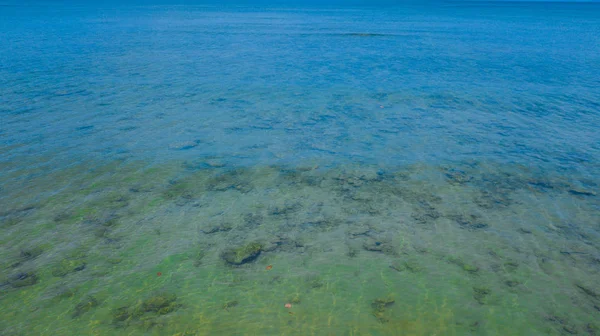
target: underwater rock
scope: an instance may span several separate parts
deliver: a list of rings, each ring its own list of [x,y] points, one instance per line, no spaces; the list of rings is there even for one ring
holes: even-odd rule
[[[270,241],[263,247],[262,251],[265,252],[281,251],[284,252],[298,252],[302,253],[304,250],[304,244],[301,240],[297,239],[293,239],[282,235],[278,235],[278,237]]]
[[[114,243],[118,243],[120,239],[115,237],[111,237],[111,229],[103,227],[100,227],[94,230],[94,236],[98,238],[102,239],[107,243],[111,244]]]
[[[96,225],[100,227],[106,228],[110,228],[118,225],[119,221],[119,216],[112,212],[97,214],[92,214],[86,215],[83,221],[86,224]]]
[[[457,169],[451,168],[453,169],[447,169],[445,175],[450,184],[460,185],[465,184],[471,181],[474,177],[467,175],[467,173],[463,171]]]
[[[56,222],[62,222],[67,221],[72,218],[73,218],[74,214],[71,211],[63,210],[53,217],[53,221]]]
[[[315,275],[314,274],[306,277],[306,281],[310,289],[319,289],[325,286],[325,284],[323,280],[317,275]]]
[[[34,248],[23,250],[22,249],[19,255],[16,259],[10,266],[13,268],[19,267],[20,266],[26,262],[33,260],[39,256],[44,252],[43,248],[39,247],[32,247]]]
[[[600,328],[597,324],[593,323],[588,323],[585,328],[588,334],[593,336],[600,335]]]
[[[111,264],[115,265],[119,264],[124,260],[121,258],[116,257],[118,258],[108,258],[106,261]]]
[[[575,286],[582,292],[591,298],[595,300],[600,300],[600,296],[599,292],[589,287],[579,283],[576,283]]]
[[[245,227],[249,229],[253,229],[261,225],[262,224],[264,219],[262,215],[253,213],[246,213],[243,218]]]
[[[168,146],[169,149],[174,150],[186,150],[191,149],[198,146],[201,142],[200,140],[194,140],[192,141],[185,141],[173,143]]]
[[[213,168],[222,168],[226,166],[226,164],[224,161],[215,159],[209,159],[211,160],[207,160],[206,163],[207,165]]]
[[[357,256],[358,252],[358,250],[356,248],[350,247],[349,246],[348,251],[346,254],[349,258],[353,258]]]
[[[9,227],[17,224],[21,222],[25,217],[29,215],[34,211],[35,211],[36,207],[32,205],[27,206],[16,209],[12,209],[7,211],[0,212],[0,227]]]
[[[568,190],[569,193],[576,196],[597,196],[597,192],[579,187],[573,187]]]
[[[402,271],[408,270],[409,272],[416,273],[421,272],[423,268],[416,260],[408,259],[410,260],[405,260],[401,262],[396,262],[392,263],[389,267],[399,272],[404,272]]]
[[[239,170],[233,170],[222,173],[215,176],[208,181],[207,190],[223,192],[231,189],[239,191],[245,194],[253,190],[253,186],[251,185],[249,180],[244,179],[245,171]]]
[[[526,179],[525,183],[529,188],[528,189],[536,191],[545,192],[549,190],[554,189],[555,186],[553,185],[551,181],[545,179],[535,178],[528,178],[530,179]]]
[[[297,212],[301,210],[303,205],[299,202],[297,202],[285,201],[283,206],[275,206],[270,208],[269,211],[270,215],[277,216],[286,216]]]
[[[425,224],[430,223],[434,221],[440,217],[440,214],[436,211],[419,211],[412,213],[411,216],[415,221],[416,222],[420,224]]]
[[[521,284],[519,281],[513,280],[507,280],[506,279],[505,284],[510,287],[515,287]]]
[[[236,300],[231,300],[233,301],[229,301],[223,304],[222,308],[225,310],[229,310],[231,308],[235,307],[240,303]]]
[[[10,285],[10,284],[6,279],[2,279],[1,281],[0,279],[0,290],[3,290],[4,287],[9,287]]]
[[[390,307],[395,303],[395,300],[390,297],[386,297],[388,298],[378,298],[372,301],[371,305],[372,309],[372,314],[376,317],[379,322],[384,323],[389,322],[389,318],[385,315],[386,310]]]
[[[20,254],[21,258],[25,259],[26,260],[32,260],[36,258],[41,255],[44,251],[44,249],[40,247],[33,247],[33,248],[22,250]]]
[[[568,319],[557,315],[549,315],[545,318],[549,321],[555,324],[562,329],[565,333],[570,334],[578,334],[577,327],[569,323]]]
[[[36,206],[32,205],[28,205],[19,208],[13,209],[9,209],[8,211],[4,211],[0,212],[0,217],[6,217],[16,215],[16,216],[20,216],[29,214],[36,209]]]
[[[363,186],[366,183],[370,182],[370,180],[366,178],[366,177],[362,175],[360,176],[356,176],[344,173],[342,173],[342,174],[338,176],[333,178],[334,181],[336,181],[338,185],[342,187],[343,189],[356,188]]]
[[[92,296],[87,296],[83,301],[76,305],[75,309],[72,315],[72,318],[76,318],[96,307],[98,306],[98,301]]]
[[[194,265],[196,267],[198,267],[202,265],[202,261],[206,254],[207,253],[203,250],[205,249],[199,249],[201,250],[197,251],[193,257]]]
[[[482,208],[488,210],[490,209],[505,208],[512,204],[513,200],[508,196],[508,193],[500,190],[490,191],[486,190],[482,190],[479,194],[475,194],[473,198],[475,204]]]
[[[473,265],[467,264],[466,263],[462,265],[463,270],[465,271],[473,274],[478,272],[479,271],[479,267]]]
[[[450,257],[447,257],[447,261],[460,267],[465,271],[471,274],[475,275],[479,271],[479,267],[469,264],[465,262],[460,258],[452,256],[448,256]]]
[[[450,215],[446,217],[456,222],[462,228],[467,229],[471,231],[479,229],[484,229],[488,227],[488,224],[481,222],[480,216],[472,214],[468,215],[464,215]]]
[[[219,232],[227,232],[231,230],[232,228],[231,224],[227,223],[222,223],[217,225],[213,225],[201,230],[204,234],[211,234]]]
[[[425,224],[430,223],[438,219],[441,215],[437,210],[431,203],[433,202],[438,203],[442,199],[437,200],[438,196],[432,195],[420,194],[422,195],[415,195],[413,200],[411,201],[416,202],[416,211],[410,215],[417,223],[421,224]]]
[[[80,288],[76,287],[71,287],[66,284],[62,284],[59,288],[56,289],[55,294],[52,299],[56,302],[59,302],[68,299],[74,298],[77,294]]]
[[[368,251],[385,253],[386,254],[394,255],[395,251],[393,247],[387,240],[379,240],[371,238],[368,239],[363,242],[363,248]]]
[[[19,224],[22,220],[21,218],[14,216],[9,216],[2,218],[0,221],[0,228],[3,227],[10,227]]]
[[[374,300],[373,300],[371,305],[373,309],[378,311],[382,311],[389,307],[395,303],[395,299],[388,297],[386,298],[378,298]]]
[[[395,262],[388,266],[390,267],[390,268],[399,272],[403,272],[406,268],[405,267],[402,263],[396,262]]]
[[[491,294],[491,289],[484,287],[473,287],[474,294],[473,295],[474,298],[478,303],[483,305],[486,304],[486,297]]]
[[[18,288],[30,286],[35,284],[38,282],[38,278],[36,274],[29,272],[30,273],[22,272],[14,276],[9,282],[13,287]]]
[[[193,186],[189,182],[183,181],[170,181],[168,186],[162,193],[163,198],[170,200],[184,199],[185,200],[192,200],[194,197]]]
[[[421,208],[434,209],[434,207],[430,204],[439,204],[443,202],[441,197],[431,193],[419,192],[411,192],[411,196],[409,198],[411,201]]]
[[[134,325],[143,329],[147,330],[156,326],[161,326],[159,318],[161,315],[165,315],[175,311],[182,305],[176,304],[177,296],[172,294],[161,293],[148,298],[132,308],[125,306],[116,309],[112,312],[113,320],[113,324],[119,327],[125,327],[129,325]]]
[[[351,240],[352,239],[358,238],[362,236],[368,236],[374,232],[371,228],[370,226],[362,226],[358,227],[356,227],[350,228],[347,232],[347,234]]]
[[[81,271],[85,269],[87,264],[85,260],[79,259],[64,259],[57,265],[55,265],[52,271],[52,275],[58,277],[63,277],[71,273]]]
[[[234,189],[244,194],[248,193],[254,189],[252,185],[250,183],[242,182],[241,183],[237,183],[234,185]]]
[[[252,261],[256,259],[260,254],[263,248],[262,244],[257,242],[253,242],[243,246],[226,250],[221,254],[221,258],[230,264],[235,265],[241,265]]]
[[[209,164],[204,160],[206,159],[196,159],[192,160],[187,160],[183,162],[182,166],[187,170],[194,171],[198,170],[202,170],[210,168]]]
[[[121,307],[116,309],[113,313],[113,322],[117,323],[122,322],[124,322],[132,317],[132,316],[129,311],[129,307]]]
[[[377,215],[381,214],[384,209],[385,211],[385,208],[379,203],[374,200],[370,199],[366,200],[360,201],[352,206],[352,209],[348,212],[352,213],[355,212],[372,215]]]
[[[516,262],[512,261],[508,261],[503,264],[503,268],[508,272],[512,272],[516,271],[516,270],[519,266],[520,265]]]
[[[128,206],[130,201],[130,195],[128,194],[116,193],[117,194],[112,194],[107,197],[104,201],[106,202],[105,204],[107,208],[112,209],[120,209]]]
[[[543,257],[538,259],[538,266],[548,275],[553,276],[555,272],[555,269],[554,264],[550,259]]]
[[[344,220],[329,216],[320,216],[311,221],[305,222],[300,225],[302,229],[307,230],[311,230],[315,229],[322,232],[326,232],[331,230],[337,227],[343,223]]]
[[[160,315],[164,315],[172,312],[177,309],[176,301],[178,297],[174,294],[170,294],[162,293],[151,297],[147,299],[142,302],[141,307],[142,311],[145,312],[156,313]]]

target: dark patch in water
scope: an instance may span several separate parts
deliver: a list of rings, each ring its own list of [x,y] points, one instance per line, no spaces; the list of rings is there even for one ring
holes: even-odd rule
[[[93,129],[95,127],[92,125],[89,125],[85,126],[77,127],[76,130],[81,131]]]
[[[470,230],[483,229],[488,227],[488,224],[481,221],[480,216],[472,214],[468,215],[451,215],[447,217],[453,220],[463,228]]]
[[[395,36],[391,34],[375,33],[344,33],[339,35],[343,36],[360,37],[388,37]]]

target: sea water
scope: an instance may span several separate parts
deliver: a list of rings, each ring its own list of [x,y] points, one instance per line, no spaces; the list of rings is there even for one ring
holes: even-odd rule
[[[6,3],[0,5],[0,335],[600,335],[600,3],[445,2],[354,6],[346,4],[164,4]]]

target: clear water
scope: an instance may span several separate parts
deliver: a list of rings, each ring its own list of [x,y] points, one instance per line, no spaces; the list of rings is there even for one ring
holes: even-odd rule
[[[131,5],[1,5],[0,13],[0,335],[529,335],[600,334],[600,69],[600,4],[456,2],[435,4],[370,7],[289,5],[267,6]]]

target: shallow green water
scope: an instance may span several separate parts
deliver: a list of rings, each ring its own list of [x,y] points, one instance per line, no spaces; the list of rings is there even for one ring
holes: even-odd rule
[[[2,282],[2,327],[6,335],[18,334],[243,335],[383,335],[554,334],[594,328],[599,298],[597,285],[589,270],[598,268],[597,237],[586,233],[585,225],[598,219],[586,217],[599,201],[592,191],[583,189],[577,175],[569,179],[542,176],[526,167],[473,162],[463,166],[321,166],[316,163],[294,168],[273,166],[245,168],[230,167],[215,158],[146,167],[139,163],[125,161],[102,165],[90,162],[38,177],[13,175],[17,192],[2,212],[2,269],[7,271]],[[241,249],[244,256],[235,260],[227,257],[230,249]],[[579,225],[565,225],[564,218],[576,219]]]

